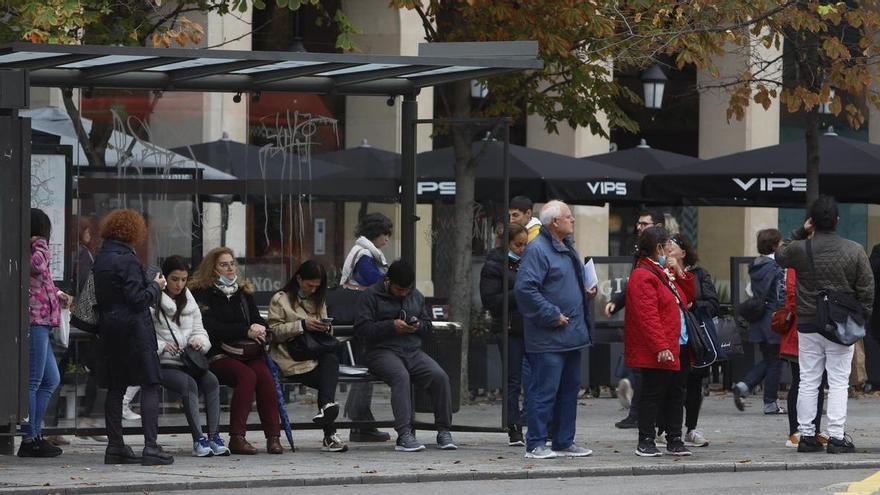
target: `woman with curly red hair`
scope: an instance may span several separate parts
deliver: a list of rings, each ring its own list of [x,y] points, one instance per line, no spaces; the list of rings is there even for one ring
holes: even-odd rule
[[[252,345],[254,341],[264,346],[268,344],[267,324],[260,314],[253,297],[254,287],[246,280],[238,276],[237,264],[232,250],[226,247],[218,247],[207,253],[193,274],[188,285],[202,312],[203,324],[210,338],[211,348],[208,354],[211,369],[221,384],[234,388],[230,406],[230,435],[229,450],[236,455],[254,455],[258,450],[245,439],[248,418],[255,396],[260,419],[267,442],[267,453],[280,455],[283,451],[280,441],[280,418],[274,382],[270,371],[262,356],[250,359],[225,351],[231,347],[236,348],[243,342]]]
[[[156,350],[157,339],[150,311],[158,302],[167,282],[161,272],[149,277],[133,248],[146,240],[147,229],[144,218],[134,210],[124,209],[111,212],[101,221],[100,234],[104,241],[95,259],[93,269],[96,297],[100,314],[100,333],[103,344],[103,356],[108,374],[108,391],[105,406],[105,417],[109,444],[105,453],[105,464],[168,465],[175,460],[157,444],[160,383],[161,379],[160,364]],[[122,402],[127,386],[141,385],[141,418],[145,442],[142,456],[138,456],[123,442],[122,417]]]

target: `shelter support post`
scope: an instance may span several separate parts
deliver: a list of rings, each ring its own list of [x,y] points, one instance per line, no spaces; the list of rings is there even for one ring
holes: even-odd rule
[[[30,262],[29,232],[30,228],[30,147],[31,137],[30,120],[18,117],[18,109],[27,108],[29,100],[29,84],[27,72],[22,70],[0,70],[0,197],[4,198],[0,206],[0,222],[4,232],[0,239],[0,294],[0,315],[3,315],[4,325],[0,326],[0,422],[0,454],[12,455],[14,451],[14,434],[18,420],[27,414],[28,350],[29,319],[27,310],[28,298],[27,293]]]
[[[418,105],[415,93],[405,94],[402,101],[401,150],[402,181],[401,194],[401,224],[400,229],[401,251],[401,259],[414,268],[416,259],[416,224],[419,220],[417,215],[416,150],[418,110]]]

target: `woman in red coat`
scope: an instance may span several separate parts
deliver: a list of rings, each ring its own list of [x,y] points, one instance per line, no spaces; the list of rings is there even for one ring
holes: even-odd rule
[[[789,426],[789,436],[786,442],[786,447],[797,448],[799,443],[800,435],[798,431],[797,406],[799,383],[798,340],[796,306],[796,271],[790,268],[785,271],[785,288],[786,296],[785,307],[791,316],[786,333],[781,336],[780,358],[790,363],[792,381],[789,387],[787,399]],[[819,386],[817,414],[814,420],[816,432],[821,432],[821,422],[824,400],[825,379]],[[824,433],[817,433],[817,439],[823,446],[828,443],[828,435]]]
[[[666,423],[663,428],[667,433],[667,450],[670,455],[686,456],[691,454],[682,441],[683,403],[690,361],[683,309],[688,308],[695,295],[694,277],[672,258],[667,258],[665,252],[668,235],[665,229],[658,227],[644,229],[639,238],[637,260],[626,288],[625,343],[625,358],[627,367],[640,369],[643,374],[639,407],[639,442],[635,453],[640,456],[653,457],[662,455],[655,445],[658,411],[662,410]]]

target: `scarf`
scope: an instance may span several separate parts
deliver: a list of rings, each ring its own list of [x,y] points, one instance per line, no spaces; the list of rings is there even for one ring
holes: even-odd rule
[[[372,257],[379,265],[379,269],[384,272],[387,271],[388,265],[387,261],[383,253],[369,240],[361,235],[355,242],[355,244],[347,256],[344,264],[340,281],[340,285],[359,285],[353,279],[354,269],[361,257],[365,255]]]
[[[227,298],[231,298],[239,290],[239,286],[237,282],[237,278],[229,284],[224,283],[220,278],[215,284],[215,287],[219,289]]]

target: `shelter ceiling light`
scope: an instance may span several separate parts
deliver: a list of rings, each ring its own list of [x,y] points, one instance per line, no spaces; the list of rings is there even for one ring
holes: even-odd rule
[[[825,136],[835,137],[839,135],[835,132],[835,130],[833,126],[829,126],[824,134],[824,136]]]
[[[636,146],[636,148],[643,149],[648,149],[651,147],[647,144],[646,139],[642,138],[640,141],[639,145]]]
[[[236,103],[240,103],[242,100],[242,94],[241,92],[237,92],[233,97],[233,102]]]
[[[251,95],[251,102],[256,104],[257,102],[258,104],[261,98],[261,92],[257,91],[258,92],[253,92]]]
[[[668,79],[664,72],[658,64],[654,64],[642,74],[641,79],[643,84],[645,107],[651,109],[661,109],[666,83]]]

